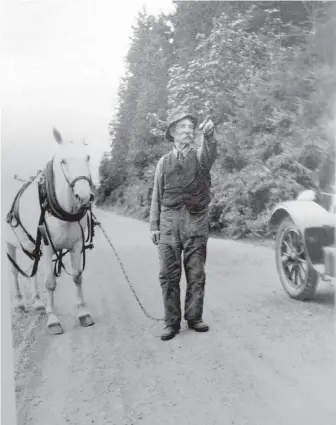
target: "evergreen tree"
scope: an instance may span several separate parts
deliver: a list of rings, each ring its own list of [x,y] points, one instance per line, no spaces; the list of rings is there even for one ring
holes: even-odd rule
[[[163,140],[167,117],[171,109],[181,104],[189,107],[202,119],[209,114],[219,129],[219,157],[213,169],[213,198],[210,208],[212,229],[221,229],[226,235],[240,237],[249,234],[266,234],[270,210],[278,202],[295,197],[303,188],[315,187],[314,170],[322,167],[326,170],[320,181],[327,187],[332,175],[332,165],[322,166],[333,154],[332,147],[335,139],[336,35],[336,6],[331,2],[184,2],[176,2],[176,11],[170,16],[161,15],[156,18],[141,12],[134,27],[131,46],[127,56],[127,73],[119,89],[119,106],[115,117],[110,124],[112,143],[112,158],[103,158],[100,170],[101,182],[99,195],[103,201],[107,198],[122,202],[147,217],[155,168],[158,158],[172,146]]]

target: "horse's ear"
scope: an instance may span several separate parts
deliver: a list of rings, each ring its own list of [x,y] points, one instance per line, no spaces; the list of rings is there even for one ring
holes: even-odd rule
[[[53,128],[53,134],[56,141],[60,144],[63,142],[62,137],[59,131],[55,128]]]

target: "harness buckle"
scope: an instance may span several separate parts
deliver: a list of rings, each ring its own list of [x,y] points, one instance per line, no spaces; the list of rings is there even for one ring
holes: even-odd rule
[[[13,211],[11,211],[7,214],[6,221],[12,228],[15,228],[19,226],[19,222]],[[15,222],[13,225],[13,220],[15,220]]]
[[[37,252],[36,248],[32,251],[32,256],[33,254],[34,258],[36,258],[40,259],[41,258],[43,254],[41,250],[38,250]]]
[[[9,224],[12,222],[14,215],[12,211],[8,212],[8,213],[6,217],[6,222]]]

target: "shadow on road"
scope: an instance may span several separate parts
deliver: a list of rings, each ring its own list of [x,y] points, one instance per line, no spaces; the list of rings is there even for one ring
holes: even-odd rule
[[[327,306],[334,307],[335,305],[335,292],[333,287],[329,287],[321,289],[318,288],[313,300],[310,301],[311,304],[325,305]]]

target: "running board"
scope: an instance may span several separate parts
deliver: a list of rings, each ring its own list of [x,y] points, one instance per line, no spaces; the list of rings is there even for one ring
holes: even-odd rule
[[[317,264],[313,265],[313,267],[320,276],[323,281],[330,281],[332,278],[332,276],[331,276],[326,273],[325,272],[325,265],[321,263],[319,264]]]
[[[326,246],[328,247],[324,247],[324,258],[325,274],[326,274],[332,278],[336,278],[336,250],[335,246]]]
[[[335,278],[336,278],[336,248],[331,246],[327,247],[323,247],[324,256],[324,263],[322,263],[312,264],[312,266],[321,277],[324,281],[329,281]]]

